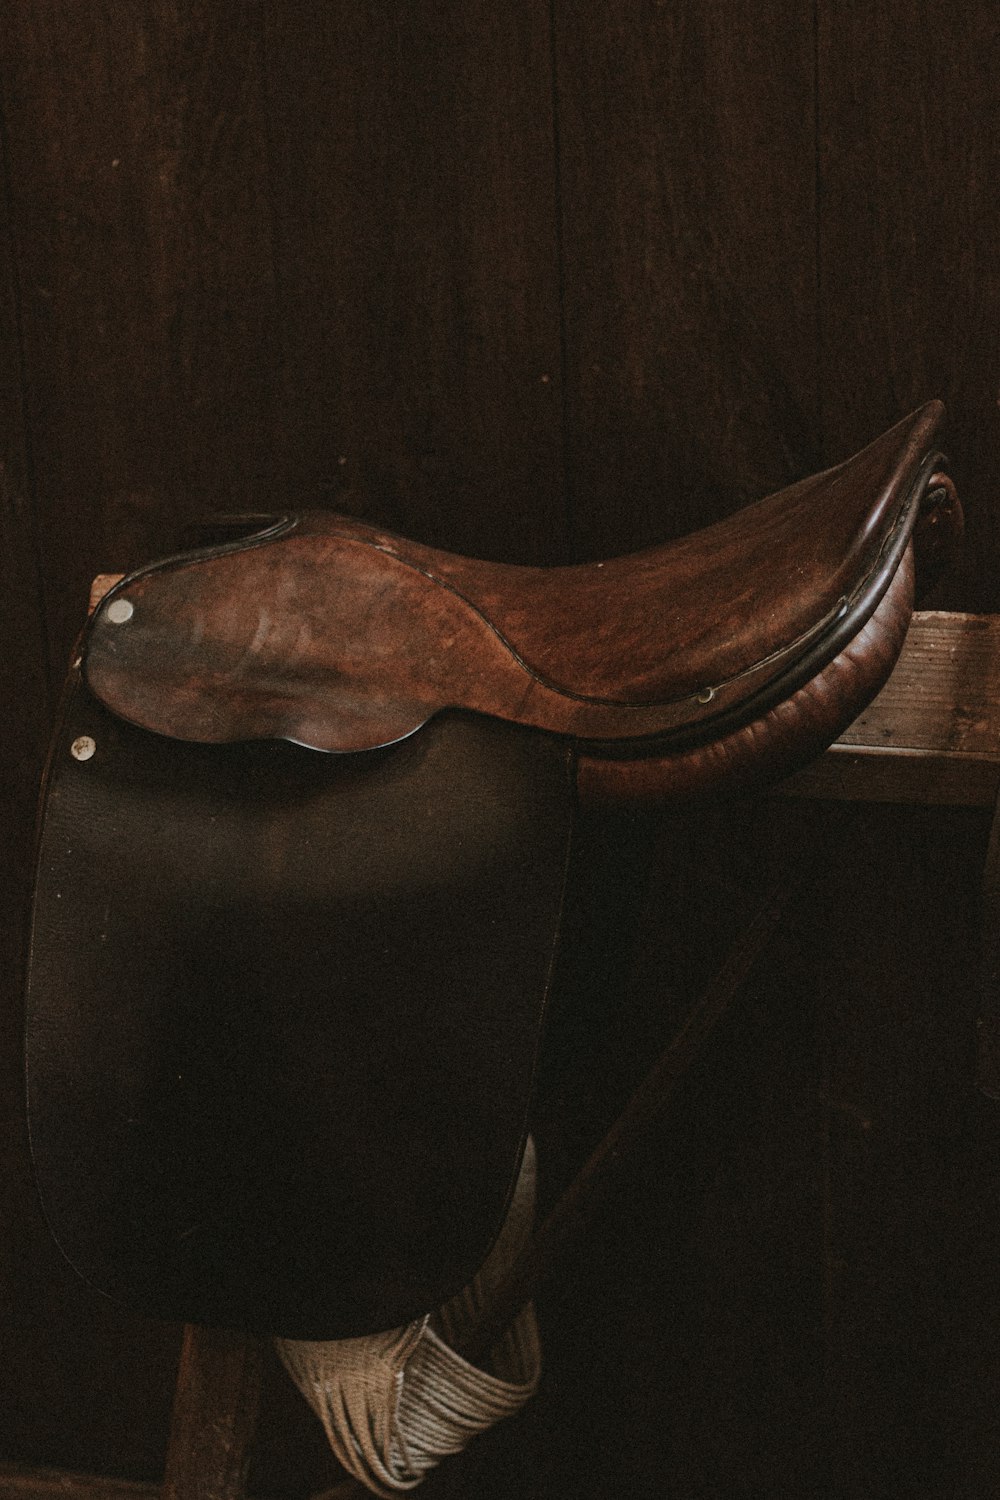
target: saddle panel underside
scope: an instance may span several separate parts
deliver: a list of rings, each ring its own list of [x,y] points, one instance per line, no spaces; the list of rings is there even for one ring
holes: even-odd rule
[[[95,1288],[147,1314],[315,1338],[342,1337],[394,1326],[439,1304],[473,1277],[500,1228],[519,1165],[567,860],[572,798],[566,747],[509,725],[449,714],[398,748],[359,759],[319,756],[290,745],[181,746],[117,721],[77,681],[55,742],[39,856],[27,1014],[29,1120],[36,1177],[49,1226],[67,1258]]]

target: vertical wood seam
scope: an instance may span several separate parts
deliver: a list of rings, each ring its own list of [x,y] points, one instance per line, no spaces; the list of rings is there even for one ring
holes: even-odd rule
[[[3,235],[0,254],[6,263],[9,279],[17,388],[15,396],[16,430],[10,436],[10,443],[17,448],[21,471],[16,488],[23,488],[26,518],[19,527],[26,537],[32,575],[28,592],[34,599],[45,703],[50,716],[54,709],[56,674],[48,628],[48,604],[43,561],[34,451],[25,401],[28,380],[24,333],[22,277],[15,239],[11,164],[10,159],[6,79],[0,69],[0,195],[5,209]],[[6,505],[11,492],[5,483],[1,502]],[[11,522],[14,526],[17,519],[12,513]]]
[[[820,1055],[818,1062],[820,1096],[816,1122],[819,1133],[820,1186],[820,1317],[824,1367],[823,1382],[827,1403],[831,1400],[829,1383],[834,1361],[836,1291],[834,1271],[835,1213],[833,1178],[834,1135],[832,1109],[831,1017],[827,1011],[820,1018],[818,1036]],[[821,59],[821,0],[813,0],[814,182],[815,326],[815,398],[816,442],[820,464],[824,466],[829,462],[826,398],[825,335],[823,258],[824,170]]]
[[[824,345],[822,250],[823,170],[820,59],[820,0],[813,0],[812,14],[813,36],[814,144],[814,206],[815,304],[814,318],[815,330],[815,393],[816,449],[820,467],[828,464],[824,375],[825,366]]]
[[[278,235],[275,185],[276,155],[272,114],[272,84],[269,39],[269,0],[257,0],[257,42],[259,57],[258,69],[268,211],[267,239],[274,322],[274,367],[270,373],[272,429],[280,467],[282,486],[281,504],[289,504],[289,466],[285,444],[287,396],[286,383],[288,356],[286,321],[281,315],[284,298],[284,289],[279,272],[281,261]]]
[[[577,549],[577,523],[569,446],[568,335],[567,316],[564,206],[560,117],[560,92],[557,35],[557,0],[549,0],[549,39],[550,47],[552,174],[554,202],[553,234],[556,259],[557,314],[558,326],[560,399],[559,404],[559,446],[562,489],[561,517],[562,535],[561,542],[562,562],[575,560]]]

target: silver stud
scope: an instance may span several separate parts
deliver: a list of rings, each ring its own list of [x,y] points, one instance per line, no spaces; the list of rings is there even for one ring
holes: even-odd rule
[[[113,624],[123,624],[131,618],[134,612],[134,605],[126,598],[120,597],[113,600],[107,607],[105,612],[107,620]]]
[[[700,690],[697,694],[697,702],[700,704],[708,704],[714,699],[715,693],[715,689],[711,687],[707,687]]]
[[[83,735],[74,740],[71,746],[71,754],[77,761],[86,761],[93,757],[97,748],[95,740],[91,736]]]

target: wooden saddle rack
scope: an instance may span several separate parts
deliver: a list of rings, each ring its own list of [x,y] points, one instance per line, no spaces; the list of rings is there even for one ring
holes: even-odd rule
[[[477,1272],[501,1226],[522,1155],[576,802],[653,801],[774,780],[822,752],[878,692],[900,654],[913,606],[915,568],[932,577],[948,553],[962,517],[935,443],[942,407],[928,404],[849,461],[676,542],[603,563],[545,570],[453,557],[331,513],[285,514],[247,536],[150,565],[122,579],[95,609],[72,667],[49,763],[39,844],[27,1008],[27,1070],[32,1157],[45,1214],[61,1251],[91,1286],[148,1314],[303,1338],[337,1338],[393,1327],[442,1303]]]

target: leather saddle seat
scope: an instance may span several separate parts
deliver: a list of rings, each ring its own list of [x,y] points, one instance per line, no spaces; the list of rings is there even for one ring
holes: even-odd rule
[[[404,540],[352,519],[321,512],[290,516],[233,545],[159,563],[122,581],[96,610],[85,648],[85,677],[96,696],[127,721],[176,738],[206,743],[280,737],[325,751],[361,751],[394,743],[446,708],[466,709],[583,740],[601,754],[642,754],[717,735],[725,726],[749,719],[821,668],[873,613],[896,574],[922,504],[933,459],[927,452],[941,409],[933,402],[843,465],[797,484],[683,539],[607,562],[556,568],[530,568],[473,560]]]
[[[902,646],[913,603],[912,540],[933,563],[961,518],[933,445],[941,409],[935,402],[898,425],[854,459],[682,540],[609,562],[542,570],[471,560],[404,540],[353,519],[317,513],[283,516],[251,536],[156,563],[122,579],[95,609],[71,671],[46,773],[31,937],[26,1030],[29,1126],[36,1181],[54,1239],[92,1287],[149,1314],[309,1338],[343,1337],[396,1326],[441,1304],[472,1279],[498,1234],[519,1171],[559,921],[576,798],[657,799],[779,774],[824,748],[880,688]]]

